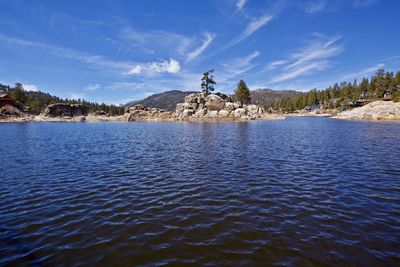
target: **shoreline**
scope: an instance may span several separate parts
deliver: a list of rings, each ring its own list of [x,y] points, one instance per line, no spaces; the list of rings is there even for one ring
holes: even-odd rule
[[[0,118],[0,123],[27,122],[236,122],[256,120],[282,120],[293,117],[323,117],[342,120],[365,121],[400,121],[400,103],[389,101],[374,101],[364,106],[355,108],[340,112],[332,109],[307,112],[301,111],[294,113],[263,113],[256,116],[247,115],[238,117],[230,116],[225,117],[216,115],[217,116],[203,116],[199,117],[195,116],[181,117],[179,114],[170,112],[166,117],[164,112],[155,115],[150,112],[143,114],[138,114],[134,116],[130,116],[131,113],[126,113],[123,115],[114,116],[94,115],[67,117],[49,117],[51,116],[24,114],[18,116],[8,115],[10,116],[2,115]]]
[[[60,117],[50,117],[38,115],[27,115],[18,117],[14,116],[10,116],[5,118],[0,118],[0,123],[19,123],[42,122],[65,122],[69,123],[84,122],[122,122],[126,123],[137,122],[240,122],[260,120],[283,120],[287,118],[282,115],[272,115],[264,116],[260,118],[253,119],[243,118],[225,118],[221,117],[211,118],[195,118],[190,117],[182,119],[183,118],[153,118],[155,117],[147,118],[145,117],[141,118],[137,118],[133,121],[127,121],[124,115],[105,117],[107,116],[80,116],[64,118]]]

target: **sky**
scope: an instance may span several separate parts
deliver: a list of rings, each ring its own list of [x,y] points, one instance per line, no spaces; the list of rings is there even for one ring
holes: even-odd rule
[[[100,0],[42,1],[0,0],[0,83],[12,85],[17,82],[23,83],[25,90],[38,90],[66,98],[82,98],[92,101],[119,104],[141,99],[155,93],[171,90],[195,91],[200,90],[200,81],[203,71],[215,69],[216,91],[232,93],[240,79],[244,80],[251,89],[264,88],[307,91],[314,88],[323,89],[336,82],[349,81],[371,76],[380,68],[395,72],[400,70],[400,41],[399,26],[400,0],[282,0],[278,1],[260,0],[204,0],[200,1],[174,0],[148,0],[144,1]]]

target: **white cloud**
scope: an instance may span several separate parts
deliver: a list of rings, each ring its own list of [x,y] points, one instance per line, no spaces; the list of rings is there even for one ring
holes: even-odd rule
[[[85,89],[89,91],[93,91],[97,90],[101,88],[100,84],[96,84],[98,83],[94,84],[89,84]]]
[[[82,93],[69,92],[68,94],[67,92],[67,98],[75,100],[81,99],[85,99],[86,98],[86,94]]]
[[[311,72],[324,70],[328,65],[328,61],[324,60],[324,61],[311,62],[311,63],[306,64],[294,69],[292,69],[289,71],[285,72],[271,80],[272,83],[284,81],[292,79],[304,74],[307,74]]]
[[[239,10],[243,9],[243,8],[245,5],[247,1],[248,0],[238,0],[236,3],[237,10]]]
[[[144,88],[145,84],[146,83],[138,82],[114,82],[106,86],[107,89],[122,89],[124,90],[129,89],[133,89],[135,90]]]
[[[258,18],[253,18],[244,31],[234,40],[232,42],[230,45],[231,46],[240,42],[252,35],[255,32],[262,27],[266,25],[272,20],[274,16],[267,14],[269,15],[264,15]]]
[[[207,33],[205,33],[205,38],[201,46],[197,48],[193,51],[187,54],[187,61],[190,61],[198,57],[210,44],[214,39],[215,38],[215,34]]]
[[[267,69],[274,69],[278,67],[287,63],[289,61],[285,60],[275,60],[277,61],[270,62],[267,67]]]
[[[180,34],[164,31],[148,30],[150,31],[143,32],[135,30],[129,27],[127,27],[120,33],[120,37],[124,40],[130,42],[127,44],[135,47],[148,54],[161,53],[167,52],[171,54],[172,53],[176,53],[180,55],[185,55],[193,42],[193,38]]]
[[[16,45],[27,46],[43,50],[47,53],[49,53],[59,57],[66,58],[89,64],[89,65],[107,70],[117,70],[124,74],[137,74],[144,73],[148,74],[161,73],[178,73],[181,68],[179,62],[173,59],[162,61],[146,63],[137,63],[126,61],[119,61],[111,60],[99,55],[95,55],[66,48],[63,48],[36,42],[27,41],[22,39],[12,38],[0,35],[0,41],[2,41]]]
[[[288,59],[286,59],[284,63],[280,62],[275,67],[280,71],[279,75],[273,78],[270,82],[273,83],[290,80],[298,77],[301,75],[306,75],[329,68],[332,63],[331,59],[343,51],[343,46],[339,43],[340,37],[336,37],[328,39],[324,38],[319,34],[319,39],[312,41],[309,45],[290,55]]]
[[[99,55],[95,55],[84,52],[78,51],[72,49],[64,48],[46,44],[45,43],[35,42],[27,40],[10,37],[5,36],[0,34],[0,41],[2,41],[9,44],[21,46],[30,47],[43,50],[46,53],[52,54],[58,57],[66,58],[86,63],[93,66],[98,67],[110,69],[115,69],[124,70],[128,69],[132,66],[132,62],[122,61],[117,61],[111,60]]]
[[[324,10],[326,8],[327,4],[326,0],[312,0],[314,1],[309,1],[305,3],[302,3],[300,6],[305,12],[309,14],[313,14]]]
[[[224,71],[222,75],[220,76],[219,80],[222,82],[226,82],[232,78],[236,78],[236,76],[240,75],[246,72],[247,72],[255,67],[255,64],[252,63],[254,59],[255,59],[260,55],[259,51],[255,50],[250,54],[244,57],[237,58],[233,59],[222,65],[224,67]]]
[[[362,70],[349,74],[347,74],[341,77],[340,80],[352,80],[357,78],[361,78],[367,76],[368,76],[374,73],[379,69],[384,67],[386,65],[383,63],[379,63],[374,66],[366,68]]]
[[[376,0],[354,0],[353,3],[355,7],[366,7],[371,5],[375,3],[376,2],[378,1]]]
[[[131,75],[135,75],[143,73],[145,74],[166,73],[177,73],[181,70],[180,64],[179,62],[173,59],[169,59],[171,60],[168,60],[153,62],[142,64],[138,64],[129,69],[127,73],[125,74]]]
[[[25,91],[38,91],[37,86],[36,86],[32,84],[23,84],[23,87]]]

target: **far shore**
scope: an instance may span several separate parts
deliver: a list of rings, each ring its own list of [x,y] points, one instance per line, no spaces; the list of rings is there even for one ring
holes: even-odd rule
[[[292,113],[264,113],[257,117],[235,117],[231,116],[227,117],[221,117],[217,116],[213,117],[197,117],[191,116],[182,118],[172,111],[170,116],[140,116],[128,117],[129,113],[124,115],[113,116],[95,115],[90,114],[86,116],[60,117],[40,115],[21,114],[20,116],[4,116],[0,117],[0,123],[25,122],[235,122],[255,120],[283,120],[289,117],[326,117],[334,119],[350,120],[389,121],[396,121],[400,120],[400,104],[392,101],[374,101],[364,106],[355,108],[340,112],[334,109],[324,110],[318,110],[309,112],[303,110]]]
[[[86,116],[64,117],[53,117],[38,115],[26,115],[24,116],[11,116],[0,118],[0,123],[15,123],[38,122],[127,122],[125,115],[113,116],[96,116],[90,115]],[[191,117],[182,119],[178,118],[150,118],[142,117],[129,122],[237,122],[250,121],[249,119],[237,118],[193,118]],[[277,114],[267,114],[254,120],[281,120],[285,119],[285,116]]]

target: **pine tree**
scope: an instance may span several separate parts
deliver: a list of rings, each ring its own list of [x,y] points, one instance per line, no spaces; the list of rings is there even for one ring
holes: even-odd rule
[[[214,70],[212,69],[210,70],[205,72],[201,80],[201,85],[202,90],[207,96],[210,92],[214,91],[214,86],[216,83],[214,79],[214,74],[213,76]]]
[[[251,99],[250,95],[250,91],[246,84],[243,80],[240,80],[240,81],[237,86],[237,89],[235,90],[235,94],[234,96],[237,101],[240,101],[241,105],[250,103]]]

